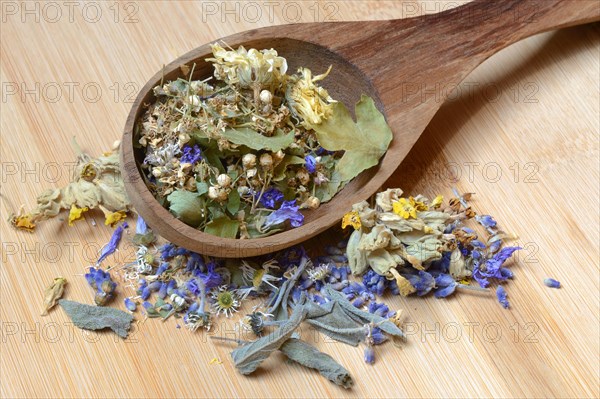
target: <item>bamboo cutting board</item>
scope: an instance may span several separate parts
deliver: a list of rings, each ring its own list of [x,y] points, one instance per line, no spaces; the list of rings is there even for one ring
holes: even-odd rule
[[[403,188],[407,194],[451,195],[451,187],[474,193],[474,210],[494,215],[504,229],[518,235],[517,243],[524,248],[511,265],[516,277],[506,286],[512,309],[504,310],[492,295],[461,293],[450,299],[389,297],[385,302],[405,312],[408,343],[387,343],[376,348],[377,361],[373,367],[362,362],[362,349],[330,341],[305,328],[301,335],[344,365],[356,380],[351,392],[334,386],[316,373],[285,362],[281,355],[272,356],[253,377],[243,377],[236,372],[228,354],[232,347],[209,340],[210,335],[235,337],[234,320],[220,319],[211,334],[178,329],[176,321],[138,320],[128,340],[115,339],[113,334],[83,333],[71,325],[61,308],[39,317],[44,288],[59,274],[69,279],[65,297],[91,304],[92,293],[81,275],[111,234],[99,215],[68,228],[65,221],[53,220],[41,224],[35,234],[13,231],[4,220],[22,204],[31,207],[39,191],[68,183],[74,157],[69,144],[73,135],[84,149],[95,156],[106,150],[120,137],[125,119],[137,91],[162,65],[197,46],[229,34],[262,26],[295,22],[399,18],[441,11],[461,2],[370,1],[214,2],[210,1],[32,2],[2,1],[0,30],[1,132],[1,172],[0,367],[0,396],[5,397],[518,397],[599,397],[599,146],[600,26],[596,24],[535,36],[505,50],[483,64],[454,91],[388,185]],[[115,265],[131,260],[132,247],[124,241],[121,250],[107,263]],[[564,287],[556,291],[541,284],[545,276],[559,279]],[[453,88],[440,88],[422,95],[438,95]],[[131,296],[132,289],[120,285],[120,292]],[[122,308],[122,294],[112,305]]]

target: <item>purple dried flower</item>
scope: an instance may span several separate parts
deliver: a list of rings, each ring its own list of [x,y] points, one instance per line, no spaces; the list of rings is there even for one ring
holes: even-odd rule
[[[547,287],[554,288],[559,288],[561,287],[561,283],[559,281],[552,278],[546,278],[545,280],[544,278],[544,283]]]
[[[305,167],[310,174],[311,172],[311,174],[316,172],[316,160],[313,156],[309,155],[306,155],[305,158]]]
[[[116,251],[121,240],[124,229],[128,227],[127,222],[124,222],[116,228],[111,237],[108,243],[102,248],[101,253],[96,265],[98,265],[108,256]]]
[[[198,161],[202,159],[202,152],[198,145],[195,145],[192,147],[186,144],[183,148],[183,154],[180,159],[181,164],[182,163],[189,163],[194,164],[198,162]]]
[[[133,312],[136,310],[137,306],[135,302],[128,297],[124,300],[125,307],[131,312]]]
[[[295,205],[296,201],[294,199],[290,201],[284,201],[279,209],[273,212],[267,217],[264,227],[267,228],[277,225],[289,220],[292,227],[298,227],[302,225],[304,221],[304,216],[299,210],[299,206]]]
[[[497,287],[496,294],[497,298],[500,304],[506,309],[508,309],[510,305],[508,300],[507,299],[507,294],[504,288],[500,285]]]
[[[364,354],[364,358],[365,362],[369,364],[373,364],[375,361],[375,354],[374,350],[372,346],[367,346],[365,349]]]
[[[109,300],[112,299],[117,285],[111,278],[110,274],[99,268],[90,267],[89,272],[84,275],[89,285],[96,290],[94,299],[96,304],[99,306],[103,306],[108,303]]]
[[[284,196],[282,192],[276,188],[272,187],[262,193],[261,197],[259,192],[255,194],[256,197],[260,196],[260,203],[265,207],[269,209],[274,209],[276,206],[276,204],[284,200]]]

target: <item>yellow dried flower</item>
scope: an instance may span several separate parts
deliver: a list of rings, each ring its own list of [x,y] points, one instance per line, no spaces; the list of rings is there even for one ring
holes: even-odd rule
[[[345,214],[342,220],[342,228],[347,228],[345,227],[351,226],[356,230],[360,229],[362,225],[360,217],[358,212],[356,211],[352,211]]]
[[[411,196],[409,197],[409,201],[412,207],[414,207],[416,211],[424,211],[428,210],[428,207],[424,202],[416,200],[416,199]]]
[[[263,86],[277,86],[284,81],[287,68],[287,62],[285,58],[278,56],[277,50],[271,49],[258,50],[254,49],[246,50],[242,45],[236,50],[227,50],[216,43],[211,46],[214,58],[208,58],[207,61],[212,62],[215,69],[215,77],[225,81],[230,84],[239,83],[241,87],[248,88],[256,84]]]
[[[405,198],[400,198],[399,200],[392,203],[393,212],[398,215],[405,219],[413,218],[417,218],[416,212],[418,211],[414,207],[410,202],[410,201]]]
[[[127,215],[126,211],[121,210],[123,211],[109,212],[105,212],[105,225],[109,225],[112,227],[120,221],[126,219]]]
[[[326,90],[319,86],[315,85],[315,82],[322,80],[330,73],[331,67],[323,74],[312,77],[312,72],[307,68],[301,68],[297,71],[302,77],[293,77],[294,81],[288,88],[286,96],[294,112],[300,116],[303,120],[302,125],[307,128],[311,128],[311,125],[318,125],[332,114],[332,104],[336,102],[331,98]]]
[[[401,296],[407,296],[415,292],[416,292],[416,288],[412,286],[408,280],[404,277],[398,273],[398,272],[395,268],[391,268],[387,274],[386,278],[391,279],[395,279],[399,289]]]
[[[438,195],[435,199],[431,201],[430,206],[432,208],[436,209],[441,206],[441,205],[443,201],[443,197],[442,195]]]
[[[72,204],[70,210],[69,214],[68,223],[69,226],[73,226],[73,222],[75,221],[83,218],[83,213],[88,211],[90,209],[87,207],[78,208],[75,204]]]
[[[18,215],[12,215],[9,217],[9,221],[15,228],[30,232],[33,232],[36,226],[34,222],[31,214],[23,214],[23,208],[21,208]]]
[[[57,301],[62,297],[64,290],[65,285],[67,284],[67,280],[62,277],[58,277],[53,280],[53,282],[50,286],[46,288],[44,296],[44,306],[41,315],[44,316],[48,314],[48,310],[56,305]]]

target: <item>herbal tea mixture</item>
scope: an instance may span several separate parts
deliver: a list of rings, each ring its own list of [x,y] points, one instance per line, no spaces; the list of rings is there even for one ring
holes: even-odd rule
[[[130,212],[118,166],[118,145],[111,151],[95,159],[78,150],[78,162],[72,184],[60,189],[45,191],[38,199],[36,208],[27,214],[23,209],[9,220],[16,228],[30,232],[35,230],[36,222],[59,215],[61,209],[69,210],[68,225],[84,219],[95,207],[104,212],[105,224],[114,228],[111,239],[98,253],[97,262],[89,267],[80,282],[90,285],[90,305],[62,299],[67,281],[64,277],[56,277],[44,293],[42,316],[58,303],[77,327],[90,330],[110,329],[125,339],[134,319],[176,319],[168,328],[186,327],[189,331],[208,330],[220,319],[237,318],[239,339],[210,337],[220,341],[233,341],[232,360],[240,374],[252,374],[271,353],[279,350],[291,361],[315,370],[337,385],[350,388],[354,382],[349,371],[331,357],[301,339],[296,330],[304,322],[334,340],[363,348],[365,362],[374,363],[378,346],[391,339],[404,339],[401,310],[390,309],[381,300],[382,295],[423,296],[431,294],[437,298],[446,298],[461,290],[479,291],[483,295],[492,295],[492,284],[499,304],[505,308],[510,308],[505,283],[514,276],[505,263],[519,247],[503,246],[510,236],[503,232],[491,216],[475,213],[469,203],[473,195],[455,193],[446,203],[441,195],[431,200],[421,195],[404,197],[400,189],[386,189],[369,200],[354,205],[343,218],[340,227],[330,233],[338,236],[337,243],[308,251],[301,246],[250,259],[217,259],[192,252],[158,238],[138,215],[134,233],[125,219]],[[131,240],[136,249],[135,258],[124,264],[105,267],[123,239]],[[107,172],[111,175],[114,199],[104,188]],[[559,288],[561,283],[548,277],[543,283],[549,287]],[[117,296],[125,297],[121,305],[114,303]],[[243,308],[250,313],[238,316]]]
[[[442,197],[404,196],[400,189],[388,189],[351,207],[331,235],[337,236],[336,243],[308,251],[301,246],[250,259],[219,259],[198,254],[163,240],[138,215],[134,233],[126,219],[134,212],[127,198],[119,167],[119,144],[95,159],[74,144],[78,157],[72,180],[65,188],[45,190],[38,197],[35,209],[10,216],[9,221],[17,229],[33,232],[38,223],[68,210],[69,227],[98,211],[103,211],[106,225],[114,229],[111,238],[80,280],[90,286],[90,305],[62,299],[67,278],[57,276],[43,293],[42,316],[59,304],[77,327],[89,330],[110,329],[125,339],[134,319],[176,319],[171,328],[184,326],[190,331],[209,330],[219,318],[231,318],[243,309],[248,313],[238,318],[239,339],[211,338],[233,342],[232,359],[240,374],[252,374],[272,352],[281,351],[290,361],[315,370],[334,383],[349,389],[354,383],[349,371],[328,355],[301,339],[295,330],[304,322],[336,341],[364,348],[364,361],[375,363],[375,347],[391,339],[404,339],[401,310],[391,309],[380,300],[384,294],[447,297],[461,290],[479,291],[483,295],[492,295],[492,284],[500,306],[510,308],[505,284],[514,274],[504,264],[520,247],[503,245],[512,237],[501,230],[492,216],[476,213],[469,204],[473,193],[455,193],[446,203]],[[190,79],[168,82],[153,89],[157,99],[138,122],[135,133],[145,157],[141,166],[146,182],[158,201],[180,220],[207,233],[230,238],[263,237],[303,223],[302,209],[313,209],[332,198],[345,184],[364,170],[377,164],[391,142],[392,132],[370,98],[363,96],[355,107],[356,123],[344,105],[332,99],[324,88],[317,85],[330,71],[315,76],[305,67],[288,76],[286,60],[274,50],[228,49],[213,45],[214,80],[192,80],[193,67],[189,72]],[[125,264],[106,266],[124,238],[135,245],[135,258]],[[548,277],[543,284],[558,289],[561,283]],[[117,297],[124,297],[121,310],[111,307]]]
[[[370,98],[363,96],[356,105],[354,121],[345,105],[334,100],[320,84],[332,68],[317,76],[307,68],[301,68],[294,74],[287,74],[287,61],[274,50],[226,49],[216,44],[212,47],[213,57],[206,60],[214,66],[214,79],[192,80],[194,67],[189,72],[189,78],[164,83],[154,88],[156,99],[136,125],[136,138],[145,153],[142,169],[148,186],[158,201],[180,220],[207,233],[228,238],[254,238],[267,236],[283,230],[286,226],[297,227],[303,224],[302,208],[314,209],[328,201],[348,182],[364,170],[377,165],[392,139],[392,132]]]

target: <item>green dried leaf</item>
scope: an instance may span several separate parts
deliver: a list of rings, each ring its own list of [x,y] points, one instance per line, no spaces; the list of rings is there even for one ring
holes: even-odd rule
[[[133,318],[132,314],[113,308],[88,305],[62,299],[58,302],[76,326],[83,329],[92,330],[97,330],[109,328],[123,338],[127,337]]]
[[[205,182],[197,182],[196,185],[197,191],[198,197],[207,193],[209,188],[208,184]]]
[[[306,317],[306,310],[303,305],[299,304],[294,310],[289,320],[284,323],[276,330],[270,334],[260,338],[257,340],[233,350],[231,354],[235,365],[239,372],[245,375],[249,374],[255,371],[258,366],[275,351],[279,349],[285,341],[289,339],[296,329]]]
[[[255,150],[268,150],[275,152],[286,148],[294,141],[294,132],[292,131],[285,135],[274,136],[270,137],[264,136],[253,130],[248,128],[238,128],[236,129],[226,129],[222,134],[222,136],[232,143],[245,146]]]
[[[304,158],[298,156],[286,154],[282,160],[274,169],[272,181],[276,181],[275,182],[283,180],[286,176],[285,172],[286,172],[287,167],[291,165],[295,165],[304,164],[305,162]]]
[[[203,209],[201,201],[197,194],[184,190],[176,190],[167,197],[170,204],[169,207],[169,211],[176,217],[185,223],[191,226],[196,227],[203,221]]]
[[[226,207],[228,212],[233,216],[239,211],[241,203],[241,199],[237,189],[233,188],[230,192],[228,199],[227,205]]]
[[[360,101],[355,105],[355,112],[357,119],[355,124],[350,113],[343,103],[339,102],[333,104],[333,114],[318,125],[310,126],[315,130],[317,138],[321,146],[327,150],[332,151],[344,150],[345,152],[336,167],[342,181],[348,181],[355,177],[363,171],[378,164],[379,160],[387,150],[393,136],[390,128],[387,124],[383,115],[377,109],[372,99],[362,94]]]
[[[211,221],[211,222],[206,225],[204,232],[210,234],[221,237],[226,238],[236,238],[240,223],[239,221],[230,219],[226,217],[221,217]]]
[[[290,338],[279,348],[290,360],[309,368],[316,369],[322,375],[336,384],[350,389],[354,383],[348,371],[330,356],[318,350],[311,345],[305,342],[295,338]]]
[[[67,284],[67,280],[62,277],[58,277],[53,280],[53,282],[50,286],[46,288],[44,296],[44,307],[41,315],[44,316],[48,314],[48,310],[55,306],[58,300],[62,297],[64,290],[65,285]]]
[[[333,170],[332,174],[329,182],[322,183],[321,185],[317,186],[315,192],[315,196],[319,199],[322,204],[330,200],[346,185],[346,181],[342,181],[339,171]]]

